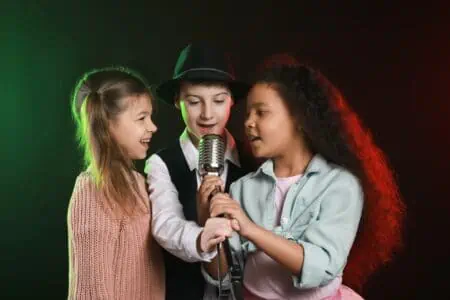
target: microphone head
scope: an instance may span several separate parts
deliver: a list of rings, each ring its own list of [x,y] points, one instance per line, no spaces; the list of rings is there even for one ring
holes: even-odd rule
[[[208,134],[203,136],[200,140],[198,150],[199,150],[198,169],[202,177],[206,175],[213,175],[220,176],[224,169],[225,142],[221,135],[213,134]]]

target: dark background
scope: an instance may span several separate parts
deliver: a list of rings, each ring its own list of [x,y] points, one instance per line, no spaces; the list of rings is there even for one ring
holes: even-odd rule
[[[229,50],[239,76],[245,78],[263,58],[274,53],[287,51],[317,67],[337,85],[373,133],[376,141],[384,149],[397,173],[401,191],[408,208],[405,236],[405,249],[388,265],[375,274],[366,286],[363,295],[368,299],[432,299],[437,293],[448,291],[449,248],[447,240],[450,223],[449,184],[447,180],[449,169],[450,67],[450,46],[449,5],[444,3],[399,1],[371,4],[360,1],[260,1],[251,3],[246,1],[147,1],[143,2],[51,1],[0,1],[0,63],[1,119],[1,200],[0,204],[1,252],[1,299],[25,299],[33,296],[48,299],[65,299],[68,278],[66,212],[75,177],[81,169],[81,156],[76,147],[69,106],[70,93],[78,77],[88,69],[113,64],[125,64],[138,69],[152,82],[156,83],[170,77],[178,53],[188,42],[203,39],[215,41]],[[155,118],[159,131],[153,140],[150,153],[178,136],[183,127],[179,114],[173,108],[161,105]],[[239,137],[242,107],[238,106],[230,125],[231,130]]]

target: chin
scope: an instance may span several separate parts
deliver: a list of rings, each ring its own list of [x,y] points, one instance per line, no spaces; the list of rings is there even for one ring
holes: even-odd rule
[[[259,150],[252,147],[251,150],[252,153],[254,157],[259,158],[263,157],[262,153]]]
[[[259,147],[252,147],[251,149],[252,153],[255,158],[261,158],[265,159],[273,157],[272,153],[270,151],[266,151],[269,149],[262,149]]]
[[[131,157],[132,160],[141,160],[146,158],[147,154],[146,153],[144,154],[136,154]]]

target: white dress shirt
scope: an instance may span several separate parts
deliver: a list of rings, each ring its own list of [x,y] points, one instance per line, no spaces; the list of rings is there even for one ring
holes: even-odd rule
[[[159,244],[170,253],[187,262],[210,262],[217,254],[217,250],[210,253],[198,253],[197,248],[197,239],[203,228],[193,221],[187,221],[184,215],[182,206],[178,197],[178,192],[170,177],[169,171],[165,163],[158,154],[154,154],[146,161],[145,168],[149,190],[151,192],[150,199],[152,203],[152,232],[154,237]],[[200,186],[201,182],[201,178],[198,168],[198,149],[193,145],[186,128],[179,138],[182,151],[190,171],[196,170],[197,178],[197,190]],[[227,180],[229,161],[240,168],[239,158],[234,137],[225,129],[226,139],[225,162],[224,171],[220,177],[225,184]],[[204,300],[208,300],[217,299],[216,292],[216,287],[210,284],[205,284]]]
[[[159,244],[170,253],[187,262],[208,262],[216,256],[217,252],[207,253],[198,253],[197,248],[197,238],[203,229],[196,222],[186,220],[182,207],[178,197],[178,192],[175,186],[171,180],[170,174],[166,165],[159,155],[153,153],[146,162],[145,169],[147,176],[147,183],[151,192],[150,199],[152,203],[152,233]],[[197,190],[201,183],[201,177],[198,170],[198,150],[193,144],[189,137],[186,128],[179,138],[180,145],[190,171],[196,170],[197,178]],[[224,171],[221,175],[221,179],[225,184],[227,178],[229,162],[240,167],[235,141],[231,134],[225,129],[226,139],[226,146]],[[206,295],[211,293],[207,292],[204,299],[215,299]],[[212,291],[216,290],[207,289]]]

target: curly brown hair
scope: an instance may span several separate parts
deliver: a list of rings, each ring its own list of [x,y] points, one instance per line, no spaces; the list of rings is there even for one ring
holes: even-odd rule
[[[340,92],[324,75],[308,66],[293,64],[291,65],[273,65],[265,69],[256,76],[254,83],[264,83],[275,89],[284,101],[294,118],[302,128],[306,142],[313,153],[318,153],[330,162],[345,168],[358,177],[362,185],[364,193],[364,204],[363,215],[355,241],[349,255],[344,272],[344,283],[356,290],[361,291],[364,284],[372,273],[389,260],[402,244],[402,230],[405,207],[400,195],[395,177],[384,153],[375,143],[369,130],[365,128],[358,116],[350,107]]]

